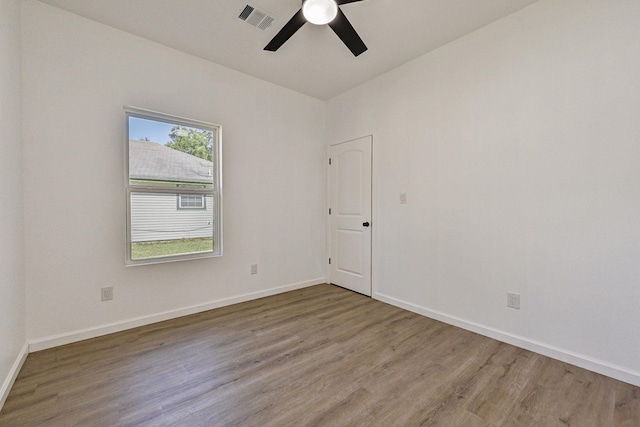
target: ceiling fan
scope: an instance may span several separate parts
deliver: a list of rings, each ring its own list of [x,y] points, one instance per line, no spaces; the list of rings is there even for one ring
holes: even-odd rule
[[[339,7],[340,5],[362,1],[363,0],[303,0],[301,9],[293,16],[267,45],[264,50],[275,52],[299,29],[307,22],[317,25],[321,25],[328,24],[337,35],[356,57],[364,52],[368,49],[351,24]]]

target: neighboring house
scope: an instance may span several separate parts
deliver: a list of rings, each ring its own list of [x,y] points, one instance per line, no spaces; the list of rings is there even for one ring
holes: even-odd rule
[[[151,186],[176,187],[176,192],[164,194],[152,193],[131,193],[131,242],[139,242],[208,237],[212,237],[214,203],[212,195],[198,194],[179,194],[179,186],[211,188],[213,181],[213,162],[178,151],[157,143],[148,141],[130,140],[129,147],[129,172],[132,183]]]

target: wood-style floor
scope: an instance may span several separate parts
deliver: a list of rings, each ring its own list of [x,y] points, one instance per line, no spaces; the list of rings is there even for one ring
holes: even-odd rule
[[[640,426],[640,387],[636,387],[412,313],[330,285],[321,285],[30,354],[24,365],[0,415],[0,426],[404,426]]]

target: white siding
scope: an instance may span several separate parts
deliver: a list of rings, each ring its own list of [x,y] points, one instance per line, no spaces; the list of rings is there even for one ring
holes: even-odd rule
[[[167,240],[193,238],[212,237],[214,202],[212,195],[206,196],[206,209],[178,209],[178,194],[138,193],[131,193],[131,241],[135,242]]]

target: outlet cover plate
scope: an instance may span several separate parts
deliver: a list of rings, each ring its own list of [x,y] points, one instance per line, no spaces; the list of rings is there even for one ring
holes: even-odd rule
[[[401,192],[400,195],[400,204],[407,204],[407,193],[405,192]]]
[[[107,287],[102,287],[101,290],[101,301],[106,301],[113,300],[113,288],[114,287],[111,286]]]
[[[507,305],[509,308],[520,309],[520,294],[511,292],[507,292]]]

